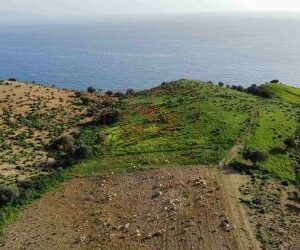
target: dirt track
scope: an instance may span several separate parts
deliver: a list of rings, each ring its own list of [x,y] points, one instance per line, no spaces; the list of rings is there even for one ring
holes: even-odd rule
[[[222,175],[218,169],[198,166],[196,167],[168,168],[131,173],[117,176],[113,175],[88,178],[78,178],[65,183],[55,191],[47,194],[24,211],[19,219],[8,228],[0,244],[2,249],[83,249],[181,249],[259,249],[237,198],[235,188],[231,183],[235,177],[231,175]]]

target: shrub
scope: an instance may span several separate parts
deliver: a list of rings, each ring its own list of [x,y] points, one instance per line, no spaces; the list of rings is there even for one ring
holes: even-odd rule
[[[246,163],[241,162],[237,160],[232,160],[234,161],[230,162],[230,166],[235,170],[241,172],[247,172],[251,170],[252,169],[254,168],[250,166],[245,164]]]
[[[244,159],[249,160],[255,165],[258,163],[256,162],[262,162],[266,160],[267,159],[267,155],[263,152],[258,150],[250,150],[248,149],[243,152],[243,157]]]
[[[287,138],[284,140],[284,144],[285,144],[287,149],[289,148],[293,148],[297,145],[296,144],[293,138]]]
[[[120,113],[121,114],[119,110],[114,108],[110,108],[110,110],[109,108],[106,114],[106,124],[112,124],[118,121],[120,117]]]
[[[224,84],[223,82],[219,82],[218,84],[221,88],[222,86],[223,88]]]
[[[113,94],[113,96],[118,98],[121,99],[125,98],[125,94],[121,92],[117,92]]]
[[[92,117],[100,113],[101,112],[99,108],[95,106],[93,106],[87,109],[87,115],[88,117]]]
[[[265,89],[260,86],[258,86],[254,84],[250,86],[247,90],[247,92],[252,94],[255,95],[266,98],[270,98],[271,97],[270,93],[265,90]]]
[[[82,95],[80,98],[81,101],[83,105],[88,105],[91,100],[90,99],[87,95]]]
[[[87,88],[87,92],[90,93],[95,93],[96,91],[97,90],[93,87],[91,86]]]
[[[80,98],[81,97],[83,93],[79,91],[76,91],[75,93],[75,97],[78,98]]]
[[[105,111],[102,111],[100,117],[97,119],[101,121],[101,124],[105,124],[110,125],[116,122],[120,119],[120,116],[121,114],[119,110],[115,108],[109,108]]]
[[[66,152],[68,152],[72,150],[74,146],[74,140],[72,136],[66,135],[62,135],[62,136],[55,138],[50,145],[50,148],[56,150]]]
[[[299,191],[295,191],[291,193],[290,193],[288,197],[289,200],[294,200],[292,201],[300,202],[300,192]]]
[[[134,94],[135,90],[134,92],[134,89],[131,88],[126,91],[126,95],[129,96],[133,94]]]
[[[275,80],[270,81],[270,83],[279,83],[279,80],[277,79],[273,79]]]
[[[19,192],[17,188],[18,187],[10,186],[4,186],[0,187],[0,206],[3,206],[14,201],[15,201],[15,199],[19,197]]]
[[[236,89],[237,90],[243,92],[241,91],[245,91],[244,90],[243,86],[239,85],[238,85]]]
[[[74,158],[78,159],[78,160],[82,159],[86,159],[92,155],[93,151],[91,147],[86,145],[80,145],[76,147],[74,153]]]
[[[168,123],[168,119],[167,114],[163,112],[160,112],[156,114],[154,121],[161,124],[165,124]]]
[[[16,82],[18,80],[15,78],[9,78],[8,81]]]
[[[111,91],[106,91],[105,95],[106,94],[108,96],[112,96],[113,92]]]

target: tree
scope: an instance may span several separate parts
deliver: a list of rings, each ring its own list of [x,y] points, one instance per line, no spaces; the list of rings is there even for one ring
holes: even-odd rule
[[[223,82],[219,82],[218,84],[221,88],[222,86],[223,88],[224,84]]]
[[[93,87],[91,86],[87,88],[87,92],[90,93],[95,93],[96,91],[97,90]]]

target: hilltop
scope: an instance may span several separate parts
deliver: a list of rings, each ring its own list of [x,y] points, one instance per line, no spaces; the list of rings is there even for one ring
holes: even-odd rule
[[[49,236],[50,241],[59,242],[68,248],[73,240],[78,247],[95,247],[99,244],[108,247],[158,246],[162,244],[171,247],[196,244],[209,247],[216,243],[239,249],[246,245],[258,248],[254,235],[265,248],[293,247],[299,244],[297,233],[299,198],[299,164],[298,151],[300,90],[281,83],[270,83],[259,86],[254,85],[249,88],[182,79],[174,82],[164,83],[155,88],[137,92],[130,90],[125,93],[98,93],[90,87],[89,93],[43,87],[38,85],[4,81],[0,86],[3,131],[0,143],[5,149],[5,158],[2,154],[2,183],[15,192],[1,209],[2,225],[6,225],[19,209],[63,181],[68,180],[64,185],[38,201],[33,209],[29,207],[24,216],[7,230],[11,235],[23,229],[30,221],[44,231],[44,237],[35,236],[40,233],[31,228],[30,232],[23,235],[19,245],[24,241],[38,248],[40,243],[47,244],[44,238],[50,233],[57,235],[64,225],[68,236]],[[48,203],[49,223],[57,216],[59,225],[48,232],[48,224],[44,225],[45,207]],[[72,225],[78,216],[83,218],[75,231]],[[15,240],[7,236],[3,244],[8,246]],[[34,165],[28,159],[24,167],[25,155],[35,158]],[[67,216],[66,205],[77,208]],[[199,215],[193,208],[202,205],[203,209]],[[149,223],[143,223],[149,209]],[[183,235],[179,237],[169,231],[175,230]],[[64,198],[58,202],[60,194]],[[84,213],[88,206],[89,214]],[[53,213],[57,208],[60,214]],[[161,213],[157,218],[152,216]],[[129,197],[127,201],[121,197]]]

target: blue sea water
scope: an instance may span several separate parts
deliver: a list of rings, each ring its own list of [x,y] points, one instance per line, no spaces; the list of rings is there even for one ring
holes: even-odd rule
[[[296,86],[300,86],[300,18],[285,15],[249,14],[201,14],[193,15],[109,18],[100,20],[80,21],[40,21],[30,22],[21,24],[0,22],[0,79],[14,77],[26,81],[35,81],[47,84],[55,84],[61,87],[84,89],[91,85],[97,88],[108,89],[146,88],[158,85],[162,82],[183,78],[219,81],[231,84],[241,84],[245,86],[254,83],[262,83],[273,79],[277,79]]]

